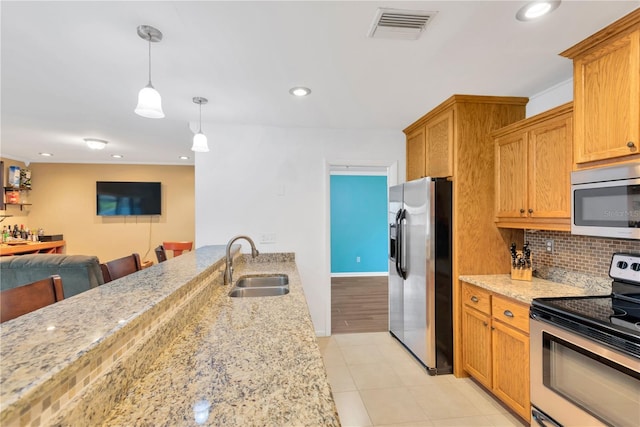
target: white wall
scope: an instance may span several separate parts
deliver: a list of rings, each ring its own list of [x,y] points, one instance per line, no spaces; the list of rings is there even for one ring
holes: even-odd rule
[[[392,166],[402,181],[405,173],[405,137],[401,131],[341,130],[248,126],[206,125],[211,152],[196,155],[195,181],[196,219],[196,246],[227,243],[228,239],[238,234],[246,234],[253,238],[261,252],[294,252],[303,283],[306,297],[317,334],[321,336],[330,334],[329,169],[329,164],[374,165]],[[276,244],[260,243],[261,235],[275,232]],[[243,252],[247,252],[248,243],[240,241],[243,245]]]
[[[571,78],[529,97],[529,101],[526,107],[526,117],[530,117],[573,100],[573,79]]]

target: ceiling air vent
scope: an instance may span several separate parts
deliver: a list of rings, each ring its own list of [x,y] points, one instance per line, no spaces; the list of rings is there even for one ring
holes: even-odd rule
[[[414,40],[418,39],[424,30],[428,22],[433,19],[437,12],[418,11],[383,8],[378,8],[371,28],[369,32],[368,36],[374,38],[382,38],[399,39]]]

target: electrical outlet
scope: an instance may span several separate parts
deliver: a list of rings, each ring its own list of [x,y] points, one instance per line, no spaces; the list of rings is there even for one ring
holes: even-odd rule
[[[260,236],[260,243],[265,244],[275,244],[276,242],[276,233],[262,233]]]
[[[554,241],[553,239],[549,239],[545,241],[546,248],[546,252],[551,253],[555,252],[554,251]]]
[[[358,255],[356,258],[356,262],[359,263],[360,263],[360,258]]]

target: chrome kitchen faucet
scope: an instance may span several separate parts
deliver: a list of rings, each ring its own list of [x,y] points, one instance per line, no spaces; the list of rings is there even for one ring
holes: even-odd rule
[[[234,237],[229,240],[226,246],[226,250],[224,282],[225,285],[229,285],[232,283],[233,261],[231,254],[231,246],[236,240],[243,239],[247,240],[251,246],[251,250],[252,258],[259,256],[259,251],[257,250],[253,241],[249,236],[239,235]]]

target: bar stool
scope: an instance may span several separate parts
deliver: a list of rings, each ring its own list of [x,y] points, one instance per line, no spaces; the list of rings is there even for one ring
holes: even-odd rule
[[[64,295],[62,281],[59,275],[52,275],[50,277],[28,284],[5,290],[0,293],[0,323],[7,321],[54,303],[64,299]]]
[[[173,256],[176,257],[180,255],[185,251],[191,251],[193,247],[193,242],[189,241],[185,241],[181,242],[163,242],[162,246],[165,251],[169,250],[173,251]]]
[[[106,283],[133,273],[142,269],[140,258],[138,253],[134,253],[131,255],[127,256],[104,263],[100,264],[103,275],[104,281]]]

